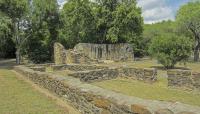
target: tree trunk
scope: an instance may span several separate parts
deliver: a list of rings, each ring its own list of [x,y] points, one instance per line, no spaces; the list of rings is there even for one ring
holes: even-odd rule
[[[17,21],[15,21],[15,35],[16,49],[16,64],[20,64],[21,62],[21,58],[20,45],[19,31],[19,22]]]
[[[199,49],[195,49],[194,52],[194,61],[197,62],[199,61]]]
[[[194,49],[194,61],[197,62],[199,61],[199,51],[200,47],[200,43],[197,39]]]
[[[20,49],[17,49],[16,52],[16,62],[17,64],[21,64],[21,58]]]

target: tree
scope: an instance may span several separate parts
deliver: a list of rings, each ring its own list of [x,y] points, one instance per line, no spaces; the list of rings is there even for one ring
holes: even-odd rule
[[[12,40],[12,32],[11,34],[12,28],[12,22],[10,18],[6,16],[1,12],[0,13],[0,58],[10,58],[14,56],[15,56],[13,52],[15,52],[15,45],[13,41]]]
[[[121,1],[117,0],[98,0],[94,1],[86,0],[69,0],[64,6],[64,7],[61,13],[61,27],[62,28],[59,33],[59,39],[67,48],[71,48],[76,44],[81,42],[86,43],[131,43],[133,44],[135,48],[134,49],[138,48],[139,40],[141,39],[141,35],[143,30],[143,19],[141,16],[141,9],[136,6],[136,1],[134,0],[125,0]]]
[[[27,14],[28,7],[27,9],[28,4],[28,0],[0,0],[0,11],[7,15],[12,21],[12,25],[14,29],[13,30],[13,38],[15,42],[16,46],[16,63],[19,64],[20,64],[21,58],[21,52],[20,50],[21,44],[23,40],[22,36],[21,38],[20,35],[21,34],[20,31],[24,28],[20,25],[26,20],[24,19],[26,12]]]
[[[141,40],[140,41],[142,45],[139,46],[144,46],[139,49],[142,49],[138,52],[142,52],[146,55],[148,55],[148,49],[151,43],[151,42],[154,38],[161,37],[164,35],[173,34],[177,34],[176,25],[174,21],[173,21],[167,20],[169,21],[163,21],[158,23],[150,24],[145,24],[144,27],[143,36],[142,34],[143,39]]]
[[[58,5],[56,0],[31,0],[29,7],[28,26],[26,31],[27,35],[27,37],[30,33],[30,38],[28,38],[24,46],[24,54],[27,55],[30,60],[35,63],[40,63],[50,61],[53,59],[53,45],[55,41],[57,41],[58,36],[59,18],[58,9]]]
[[[174,66],[177,62],[181,61],[185,61],[190,57],[192,46],[191,40],[188,38],[183,36],[179,36],[172,34],[167,34],[169,35],[164,35],[160,37],[153,39],[151,46],[150,44],[149,52],[153,57],[157,58],[158,61],[166,68],[174,68]]]
[[[91,6],[91,2],[88,0],[69,0],[64,6],[61,12],[61,28],[59,32],[59,41],[63,43],[64,44],[66,48],[73,48],[77,43],[84,42],[91,42],[89,43],[95,42],[96,39],[94,38],[96,37],[94,33],[95,31],[95,21]]]
[[[127,42],[131,43],[136,44],[142,33],[143,29],[143,19],[141,16],[141,9],[136,6],[136,1],[134,0],[121,0],[123,1],[117,0],[97,0],[95,6],[95,14],[97,22],[96,26],[97,30],[96,36],[97,34],[98,38],[98,40],[97,38],[98,43],[123,43]]]
[[[196,1],[198,2],[191,2],[183,6],[182,6],[178,12],[176,19],[177,23],[179,27],[182,32],[181,33],[191,34],[191,35],[194,39],[195,43],[194,44],[194,61],[199,61],[199,57],[200,43],[200,12],[199,14],[200,10],[200,2]]]

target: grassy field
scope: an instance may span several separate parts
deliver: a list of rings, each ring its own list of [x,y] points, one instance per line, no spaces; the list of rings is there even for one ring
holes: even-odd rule
[[[2,67],[2,64],[0,64],[0,114],[67,114],[71,112],[75,113],[73,114],[78,114],[77,112],[69,110],[65,107],[63,107],[53,99],[43,94],[34,88],[33,89],[32,85],[26,82],[22,79],[18,78],[14,72],[12,72],[10,68],[6,67]]]
[[[114,63],[104,64],[102,65],[113,66],[125,66],[123,65],[129,66],[141,68],[157,68],[163,70],[164,70],[163,66],[160,64],[155,60],[151,60],[147,59],[148,60],[136,61],[126,63],[122,62]],[[199,71],[200,73],[200,62],[196,63],[192,62],[189,62],[184,65],[183,63],[180,63],[176,64],[175,68],[182,69],[190,69],[194,71]]]
[[[154,84],[148,84],[138,81],[127,79],[113,79],[115,80],[110,80],[99,82],[92,83],[94,84],[92,85],[98,86],[102,88],[108,89],[117,92],[132,96],[138,97],[146,99],[158,100],[162,101],[177,102],[177,101],[180,102],[188,104],[200,106],[200,93],[189,92],[178,90],[167,88],[167,85],[165,84],[165,80],[162,80]]]
[[[157,63],[155,60],[145,60],[143,61],[138,61],[131,63],[116,63],[119,65],[126,65],[136,67],[147,68],[156,67],[161,68],[161,69],[158,70],[158,80],[157,82],[153,84],[149,84],[134,80],[126,79],[120,79],[122,78],[117,79],[93,83],[94,85],[107,89],[122,93],[128,95],[142,98],[147,99],[162,100],[160,101],[180,102],[188,104],[200,106],[200,93],[196,92],[192,92],[174,89],[167,87],[167,80],[166,75],[167,77],[166,70],[162,69],[162,68],[162,65]],[[191,69],[195,71],[199,71],[200,73],[200,63],[187,63],[186,66],[182,64],[177,64],[176,67],[180,68],[184,68]],[[116,66],[117,65],[113,63],[112,66]]]

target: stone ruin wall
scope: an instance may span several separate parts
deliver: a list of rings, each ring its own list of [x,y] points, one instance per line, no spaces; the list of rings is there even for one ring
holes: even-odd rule
[[[88,65],[74,64],[69,64],[65,65],[48,65],[48,67],[51,67],[52,71],[56,71],[67,70],[73,71],[69,74],[65,74],[76,78],[77,78],[84,82],[91,82],[107,80],[114,79],[119,77],[124,78],[128,78],[145,82],[150,83],[157,81],[157,70],[154,68],[140,68],[124,67],[110,68],[107,66]],[[27,66],[31,69],[35,71],[45,72],[47,66],[39,65],[37,66]]]
[[[85,83],[80,82],[79,79],[78,79],[71,77],[65,76],[65,77],[43,72],[33,70],[23,66],[16,66],[15,69],[16,71],[37,84],[55,93],[59,96],[65,99],[69,102],[75,107],[83,114],[166,114],[199,114],[200,112],[200,108],[194,106],[178,103],[160,101],[152,100],[144,100],[139,98],[128,96],[101,88]]]
[[[190,70],[170,70],[167,72],[168,76],[168,86],[175,87],[179,87],[191,89],[198,90],[200,91],[200,73],[198,72],[194,72]]]
[[[74,47],[74,49],[75,51],[85,53],[89,58],[101,60],[106,60],[123,61],[129,61],[133,60],[134,56],[133,58],[133,49],[131,45],[126,43],[114,44],[96,44],[84,43],[80,43],[78,44]]]
[[[64,46],[59,43],[55,43],[54,46],[54,62],[57,64],[65,64],[66,62],[66,51],[64,47]]]
[[[130,61],[134,60],[133,49],[131,45],[129,44],[97,44],[81,43],[77,44],[74,48],[75,49],[65,50],[65,48],[59,43],[55,43],[54,46],[54,58],[55,64],[59,64],[76,63],[80,64],[89,63],[98,63],[98,60],[103,60],[122,61]]]
[[[157,73],[156,69],[149,69],[131,68],[109,68],[105,69],[100,69],[88,71],[79,71],[68,75],[73,77],[78,78],[82,81],[85,82],[89,82],[100,81],[114,79],[119,77],[126,78],[131,78],[131,79],[143,81],[148,83],[152,83],[156,81],[157,79]]]

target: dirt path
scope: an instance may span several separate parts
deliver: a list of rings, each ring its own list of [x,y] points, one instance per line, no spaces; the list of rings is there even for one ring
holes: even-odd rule
[[[38,85],[35,84],[31,81],[27,79],[20,74],[16,72],[13,70],[13,66],[15,66],[15,60],[11,59],[12,60],[1,60],[0,63],[0,70],[3,70],[7,72],[13,72],[19,81],[22,80],[26,83],[30,85],[31,85],[32,88],[38,92],[41,93],[54,102],[55,102],[56,105],[59,105],[57,106],[67,110],[69,114],[80,114],[79,111],[72,107],[73,106],[69,104],[71,103],[67,103],[67,101],[65,101],[54,94],[53,94],[46,89],[43,88],[38,86]]]

